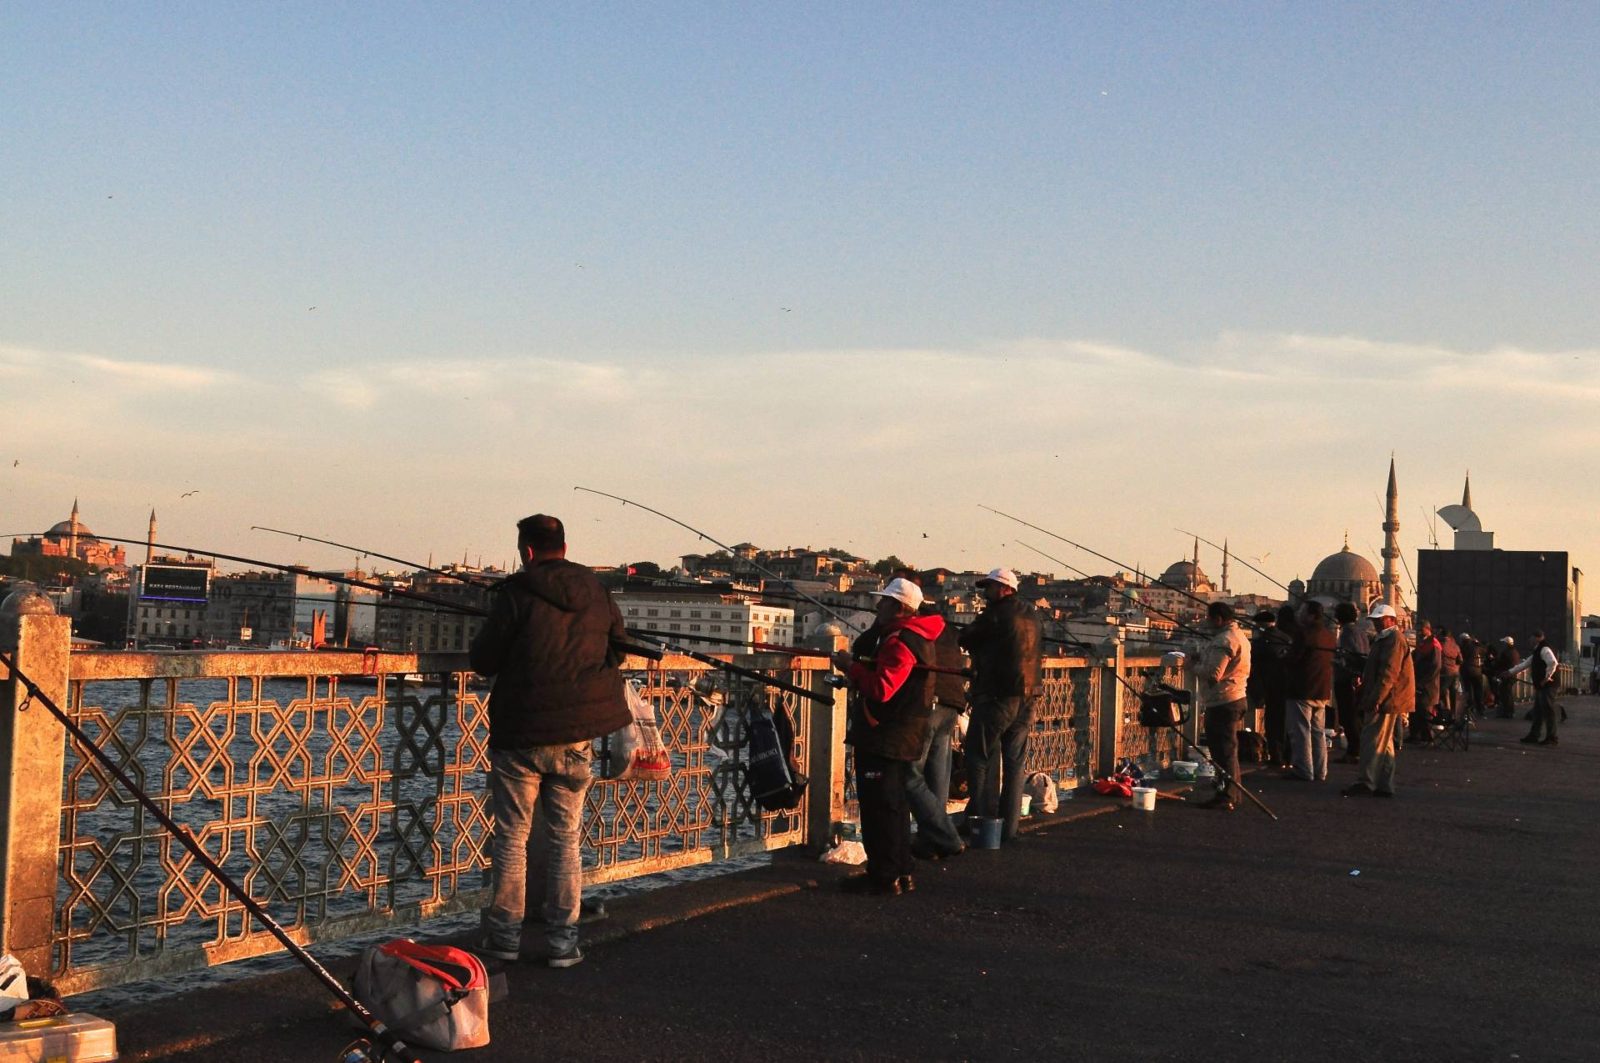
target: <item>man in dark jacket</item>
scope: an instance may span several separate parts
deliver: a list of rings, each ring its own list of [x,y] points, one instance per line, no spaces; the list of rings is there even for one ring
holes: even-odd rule
[[[1431,623],[1421,619],[1418,628],[1415,648],[1412,653],[1416,687],[1414,702],[1415,707],[1410,719],[1409,740],[1424,741],[1428,739],[1434,710],[1440,700],[1440,686],[1442,670],[1442,648],[1439,640],[1434,636]]]
[[[495,825],[492,847],[493,897],[485,916],[486,937],[479,952],[511,961],[519,957],[525,901],[528,839],[537,809],[548,855],[544,910],[548,966],[569,968],[583,959],[578,943],[581,878],[580,845],[584,796],[591,781],[592,740],[630,722],[614,641],[625,637],[621,614],[591,569],[566,560],[565,528],[554,516],[534,515],[518,523],[518,550],[524,569],[497,586],[488,617],[469,650],[473,670],[495,680],[488,702],[491,798]]]
[[[1335,636],[1326,624],[1322,604],[1312,598],[1301,603],[1287,661],[1287,732],[1291,766],[1284,777],[1307,781],[1324,781],[1327,777],[1327,744],[1324,732],[1326,714],[1332,695]]]
[[[1002,840],[1014,838],[1019,825],[1028,740],[1032,730],[1043,685],[1042,622],[1035,608],[1016,594],[1019,578],[1010,569],[996,568],[978,583],[987,603],[983,613],[960,635],[959,644],[971,654],[974,671],[970,692],[971,720],[964,750],[969,786],[968,818],[1002,818]]]
[[[899,577],[874,594],[880,598],[874,630],[879,632],[871,661],[840,651],[831,658],[860,697],[851,699],[845,741],[854,747],[854,765],[863,844],[867,854],[866,874],[845,879],[846,891],[890,895],[914,890],[907,786],[910,763],[922,754],[933,698],[934,642],[945,627],[942,617],[916,614],[923,600],[919,587]]]
[[[1516,690],[1515,679],[1511,673],[1520,663],[1522,659],[1511,636],[1503,638],[1493,655],[1494,691],[1498,718],[1513,718],[1515,714]]]
[[[1281,767],[1289,763],[1286,737],[1287,677],[1286,659],[1293,637],[1280,625],[1278,615],[1269,610],[1260,610],[1254,616],[1255,634],[1251,640],[1251,668],[1247,685],[1247,695],[1250,710],[1262,710],[1265,735],[1271,764]]]

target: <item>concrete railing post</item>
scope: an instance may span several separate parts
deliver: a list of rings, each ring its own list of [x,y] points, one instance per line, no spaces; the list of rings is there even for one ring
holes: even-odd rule
[[[847,691],[824,686],[820,681],[828,672],[817,671],[814,689],[832,692],[832,705],[815,702],[810,705],[807,743],[809,780],[806,799],[806,836],[808,849],[818,852],[831,847],[834,825],[845,818],[845,754],[844,739],[846,723]]]
[[[29,972],[43,977],[52,970],[51,941],[56,895],[62,784],[65,761],[65,729],[43,705],[29,699],[28,689],[0,664],[4,682],[0,687],[0,952],[11,952]],[[14,592],[0,608],[0,647],[15,658],[17,667],[62,707],[66,705],[71,641],[71,619],[56,615],[47,600],[30,589]]]
[[[1124,644],[1118,639],[1113,646],[1107,646],[1107,655],[1098,671],[1099,691],[1099,739],[1092,773],[1096,778],[1110,776],[1114,769],[1122,724],[1122,689],[1117,677],[1125,674]]]

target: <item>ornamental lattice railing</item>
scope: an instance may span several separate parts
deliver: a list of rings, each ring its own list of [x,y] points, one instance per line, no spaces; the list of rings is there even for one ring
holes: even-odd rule
[[[329,652],[69,653],[66,618],[32,615],[11,621],[19,666],[55,696],[72,718],[299,941],[311,944],[480,907],[486,898],[490,818],[486,792],[487,691],[472,685],[463,655]],[[64,739],[64,729],[42,710],[21,711],[20,684],[5,683],[0,745],[9,804],[0,820],[0,914],[9,947],[33,970],[47,970],[64,992],[73,993],[251,957],[280,948],[157,822]],[[674,766],[669,779],[649,782],[595,781],[587,800],[582,864],[587,883],[610,882],[804,844],[826,845],[838,823],[854,814],[843,735],[844,696],[820,683],[825,658],[738,657],[830,698],[826,705],[721,673],[686,658],[628,661],[628,673],[654,708]],[[1137,701],[1110,677],[1119,668],[1137,685],[1160,670],[1159,658],[1114,659],[1050,659],[1027,764],[1061,782],[1084,782],[1124,755],[1151,767],[1172,759],[1170,735],[1152,737],[1136,726]],[[765,813],[751,800],[745,764],[750,708],[757,702],[789,712],[796,726],[796,759],[812,780],[806,801],[791,813]]]

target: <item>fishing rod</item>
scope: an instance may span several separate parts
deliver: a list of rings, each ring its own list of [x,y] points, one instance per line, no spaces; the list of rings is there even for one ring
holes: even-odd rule
[[[97,534],[96,538],[111,542],[148,546],[170,551],[181,551],[188,555],[199,555],[286,573],[304,575],[330,582],[374,591],[386,598],[392,597],[432,605],[438,610],[465,616],[485,618],[490,614],[487,609],[384,584],[330,572],[315,571],[303,565],[290,566],[254,558],[183,546]],[[619,651],[649,657],[655,654],[649,647],[638,647],[618,642],[612,645]]]
[[[258,530],[295,538],[300,541],[309,541],[352,551],[359,555],[390,561],[418,571],[456,580],[471,586],[490,587],[499,581],[475,578],[445,569],[441,569],[355,546],[301,533],[262,526],[251,526],[251,530]]]
[[[12,653],[0,650],[0,661],[28,693],[18,711],[26,711],[30,702],[37,700],[62,724],[79,747],[110,775],[166,829],[223,888],[235,899],[378,1039],[382,1056],[390,1056],[405,1063],[423,1063],[415,1051],[348,990],[322,965],[291,937],[266,909],[236,882],[195,838],[190,830],[178,824],[131,778],[117,761],[103,751],[94,741],[56,702],[19,668]]]
[[[1215,549],[1220,550],[1254,572],[1288,593],[1293,593],[1288,586],[1275,579],[1236,554],[1230,554],[1225,547],[1221,547],[1209,540],[1194,533],[1174,528],[1181,534],[1192,536],[1199,541]]]
[[[1211,636],[1194,627],[1176,615],[1144,602],[1134,595],[1116,587],[1107,587],[1134,604],[1169,620],[1178,628],[1192,635],[1209,639]],[[1020,545],[1059,565],[1087,579],[1095,578],[1087,573],[1021,540],[1014,540]]]
[[[730,674],[735,675],[824,704],[832,705],[831,697],[787,681],[781,680],[760,671],[732,664],[692,649],[666,638],[654,638],[632,630],[634,636],[656,644],[661,650],[691,658]]]
[[[721,542],[703,531],[660,511],[621,496],[581,486],[575,486],[573,490],[586,492],[615,500],[626,506],[630,505],[662,518],[686,530],[732,554],[733,548]],[[749,565],[768,577],[788,586],[792,591],[806,601],[816,606],[826,614],[860,633],[864,633],[863,629],[817,599],[806,594],[793,582],[780,576],[751,559],[745,559]]]
[[[744,640],[693,634],[687,638],[691,641],[734,647],[747,647],[762,652],[771,652],[795,656],[828,657],[828,652],[823,650],[769,643],[758,641]],[[680,640],[686,637],[681,634],[641,628],[627,628],[627,633],[632,636],[673,640]]]

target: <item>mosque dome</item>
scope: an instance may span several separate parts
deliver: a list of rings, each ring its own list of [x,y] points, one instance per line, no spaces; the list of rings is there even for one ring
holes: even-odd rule
[[[94,538],[93,534],[82,522],[75,519],[70,519],[56,523],[46,534],[48,538],[65,539],[75,536],[81,540]]]
[[[1168,567],[1159,579],[1161,583],[1177,587],[1190,588],[1203,584],[1209,585],[1210,581],[1195,562],[1188,560],[1181,560]]]
[[[1310,581],[1317,584],[1335,581],[1342,581],[1366,583],[1379,582],[1379,574],[1375,567],[1363,557],[1350,551],[1347,543],[1342,550],[1323,559],[1316,567]]]

